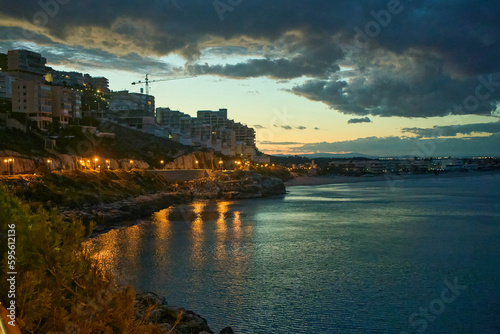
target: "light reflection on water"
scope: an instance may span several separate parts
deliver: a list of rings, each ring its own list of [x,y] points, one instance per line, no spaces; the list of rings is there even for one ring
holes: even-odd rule
[[[383,182],[371,182],[360,184],[291,188],[287,197],[246,201],[204,201],[169,208],[156,213],[150,222],[102,235],[92,241],[96,256],[123,281],[145,291],[154,291],[166,297],[170,304],[190,308],[206,317],[215,331],[231,325],[240,334],[281,333],[397,333],[403,330],[413,333],[408,317],[420,307],[426,307],[442,290],[444,277],[452,280],[456,277],[470,287],[438,319],[429,324],[428,332],[453,333],[500,333],[500,325],[493,319],[500,311],[500,246],[498,242],[500,238],[500,177],[480,178],[463,178],[458,180],[405,182],[394,191]]]

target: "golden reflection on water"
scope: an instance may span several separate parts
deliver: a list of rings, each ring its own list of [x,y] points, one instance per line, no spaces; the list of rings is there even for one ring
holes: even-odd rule
[[[215,232],[217,236],[216,243],[216,247],[215,256],[216,260],[224,260],[226,256],[226,242],[227,234],[228,230],[226,220],[226,216],[229,210],[229,205],[232,203],[228,201],[221,201],[217,203],[218,220],[217,218],[216,225],[217,227]]]
[[[137,266],[137,258],[139,254],[140,248],[141,227],[138,225],[133,226],[129,227],[124,230],[127,243],[125,244],[126,248],[125,253],[125,257],[128,263],[132,266]]]
[[[172,209],[168,208],[154,214],[153,218],[154,232],[155,237],[154,240],[154,262],[161,275],[165,273],[169,264],[171,260],[169,249],[170,245],[170,240],[172,236],[172,229],[171,222],[169,219]]]
[[[191,231],[192,247],[191,260],[194,267],[199,269],[203,264],[204,259],[203,252],[204,233],[203,226],[203,219],[202,215],[204,211],[206,204],[205,202],[196,202],[191,205],[194,215],[194,219],[191,224]]]
[[[112,272],[116,269],[117,265],[118,245],[117,246],[119,230],[112,230],[99,236],[100,244],[98,249],[95,244],[92,240],[87,241],[87,246],[92,253],[92,257],[99,263],[104,270]]]

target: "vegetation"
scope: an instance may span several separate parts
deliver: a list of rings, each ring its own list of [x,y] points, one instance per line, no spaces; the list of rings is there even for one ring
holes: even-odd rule
[[[22,204],[20,200],[8,194],[7,189],[0,187],[0,236],[6,238],[8,226],[15,226],[16,264],[16,322],[24,333],[53,333],[58,332],[79,333],[161,333],[159,326],[148,324],[148,314],[143,320],[136,317],[134,289],[116,287],[111,277],[101,270],[84,246],[85,235],[90,232],[77,220],[70,223],[63,221],[54,210],[49,212],[41,208],[33,213],[27,205]],[[9,291],[9,284],[5,273],[12,271],[7,269],[7,243],[2,240],[0,252],[1,267],[0,291]],[[1,293],[0,300],[4,306],[8,302],[6,293]]]
[[[17,152],[23,154],[29,155],[48,156],[48,154],[44,149],[44,141],[36,135],[32,133],[25,133],[19,130],[0,130],[0,150],[8,150]]]

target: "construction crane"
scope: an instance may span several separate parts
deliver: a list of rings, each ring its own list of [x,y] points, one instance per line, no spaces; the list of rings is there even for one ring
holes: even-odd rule
[[[133,85],[145,84],[146,94],[147,95],[149,95],[149,87],[150,83],[165,81],[176,80],[180,79],[193,78],[197,76],[189,76],[173,77],[164,79],[154,80],[150,80],[149,78],[149,74],[146,74],[144,81],[142,81],[132,82],[132,86]]]

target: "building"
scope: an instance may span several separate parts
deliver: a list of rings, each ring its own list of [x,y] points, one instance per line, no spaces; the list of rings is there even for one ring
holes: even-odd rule
[[[12,96],[12,76],[11,78],[8,74],[1,72],[0,73],[0,99],[10,99]]]
[[[110,112],[119,113],[124,113],[128,111],[142,111],[144,116],[155,117],[155,100],[154,96],[150,95],[143,94],[137,93],[131,93],[126,90],[125,91],[111,92],[111,98],[109,102],[109,108]]]
[[[47,130],[52,121],[52,86],[46,85],[36,81],[16,81],[12,86],[12,113],[23,113],[27,115],[27,122],[29,127],[43,130]]]
[[[45,64],[46,64],[46,58],[42,57],[41,54],[33,52],[26,50],[9,50],[7,56],[7,72],[13,77],[17,79],[36,81],[44,82],[44,77],[47,71]]]
[[[227,118],[227,109],[219,109],[218,111],[202,110],[198,110],[196,118],[190,116],[179,111],[168,108],[158,108],[156,111],[156,117],[158,126],[162,127],[169,132],[172,138],[186,145],[195,145],[210,148],[219,153],[229,156],[239,156],[251,157],[255,156],[256,151],[255,142],[255,132],[253,129]]]
[[[66,127],[70,124],[70,119],[73,119],[74,123],[79,123],[78,119],[81,119],[81,93],[80,91],[67,88],[60,86],[51,86],[51,94],[52,116],[53,120],[58,122],[62,127]]]
[[[84,85],[100,92],[101,93],[105,94],[109,94],[110,93],[109,86],[109,81],[107,78],[103,77],[93,77],[88,74],[84,74]]]
[[[203,110],[199,110],[197,113],[197,119],[203,123],[204,124],[210,124],[214,126],[225,127],[227,124],[228,119],[227,114],[227,109],[220,109],[217,111]]]
[[[85,80],[83,74],[78,72],[68,72],[52,70],[48,72],[51,74],[53,84],[58,86],[73,87],[80,87],[84,86]]]
[[[7,61],[8,59],[7,54],[0,53],[0,71],[7,71],[8,62]]]

